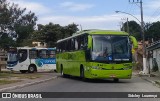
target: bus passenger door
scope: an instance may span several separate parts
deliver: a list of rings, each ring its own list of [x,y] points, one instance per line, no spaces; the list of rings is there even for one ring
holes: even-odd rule
[[[19,62],[16,68],[17,71],[22,70],[28,70],[29,62],[28,54],[28,50],[26,49],[19,49],[18,52],[18,58]]]

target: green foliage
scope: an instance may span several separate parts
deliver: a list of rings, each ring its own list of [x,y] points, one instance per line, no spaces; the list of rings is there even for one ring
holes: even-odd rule
[[[22,45],[19,43],[21,43],[25,40],[29,38],[30,34],[34,31],[34,27],[36,24],[37,18],[34,13],[33,14],[30,10],[30,12],[26,13],[26,8],[22,9],[18,7],[18,5],[13,3],[13,4],[8,3],[8,1],[6,0],[0,0],[0,26],[1,30],[0,39],[1,37],[5,32],[11,39],[16,38],[17,42],[18,45]],[[10,43],[9,46],[12,46]],[[2,38],[1,40],[3,40]]]
[[[146,23],[144,27],[145,39],[146,40],[152,40],[153,39],[155,41],[160,40],[160,22],[158,21],[159,22],[150,23]],[[142,40],[141,32],[141,28],[139,24],[138,24],[134,21],[130,21],[128,22],[129,26],[129,31],[131,35],[135,36],[138,41]],[[127,32],[127,22],[125,22],[122,28],[123,30]]]
[[[68,37],[72,35],[74,33],[78,31],[77,25],[73,23],[74,24],[70,24],[67,26],[61,26],[58,24],[48,23],[50,24],[44,25],[39,24],[38,26],[38,30],[34,31],[32,35],[32,39],[35,41],[46,42],[48,45],[48,47],[55,47],[56,43],[57,40],[62,39],[66,37]]]
[[[149,24],[149,28],[147,30],[145,36],[146,34],[146,39],[151,40],[153,39],[155,41],[160,40],[160,22],[158,21],[159,22],[155,22],[151,24]]]
[[[14,40],[13,41],[11,37],[7,37],[9,36],[5,33],[1,36],[0,41],[0,48],[1,48],[5,49],[9,47],[9,45],[16,46],[16,42]]]
[[[137,40],[141,40],[142,39],[141,34],[141,28],[139,24],[137,22],[133,21],[128,21],[129,29],[129,34],[135,37],[136,37]],[[127,23],[126,21],[123,25],[122,30],[123,28],[126,33],[127,31]]]

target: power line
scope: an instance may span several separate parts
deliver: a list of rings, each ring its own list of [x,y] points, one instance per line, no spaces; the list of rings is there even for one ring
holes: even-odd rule
[[[150,19],[154,17],[156,17],[155,18],[156,20],[157,17],[154,16],[157,16],[160,15],[160,7],[158,7],[151,16],[152,17],[148,18],[148,21],[152,20]],[[157,20],[160,18],[158,17],[158,19]]]

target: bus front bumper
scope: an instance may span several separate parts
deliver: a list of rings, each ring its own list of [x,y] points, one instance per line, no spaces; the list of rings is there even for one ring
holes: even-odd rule
[[[13,70],[13,67],[7,67],[8,70]]]
[[[101,70],[93,69],[89,71],[87,71],[85,72],[85,76],[86,78],[95,79],[111,79],[115,78],[122,79],[130,79],[132,75],[132,69],[126,70]]]

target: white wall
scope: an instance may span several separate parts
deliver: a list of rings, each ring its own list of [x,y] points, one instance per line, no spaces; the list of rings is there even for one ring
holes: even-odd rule
[[[158,65],[159,73],[160,71],[160,47],[159,49],[153,50],[153,58],[156,58],[156,61]]]

